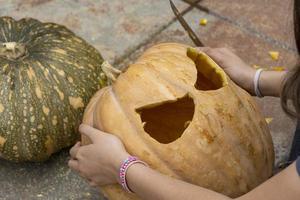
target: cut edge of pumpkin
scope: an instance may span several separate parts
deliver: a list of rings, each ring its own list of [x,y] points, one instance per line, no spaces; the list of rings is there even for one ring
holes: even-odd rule
[[[195,111],[195,104],[194,99],[189,93],[181,97],[174,100],[163,101],[156,104],[153,104],[134,109],[140,117],[142,123],[143,129],[150,137],[154,139],[161,144],[169,144],[173,142],[182,137],[186,130],[189,126],[194,117]],[[185,112],[177,112],[180,111],[185,110]],[[178,109],[179,106],[182,109]]]
[[[218,66],[218,64],[213,61],[208,55],[194,48],[188,46],[187,51],[187,55],[195,64],[198,71],[202,74],[208,79],[212,81],[216,86],[220,88],[225,86],[228,85],[228,81],[226,73],[224,72],[222,68]]]

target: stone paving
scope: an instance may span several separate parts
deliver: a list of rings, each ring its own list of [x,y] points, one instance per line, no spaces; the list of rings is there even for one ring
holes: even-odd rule
[[[122,1],[116,0],[20,0],[0,0],[0,16],[8,15],[18,19],[25,17],[32,17],[44,21],[50,21],[65,25],[98,49],[107,61],[122,69],[134,61],[144,50],[154,44],[161,42],[179,42],[194,45],[175,18],[170,8],[168,0],[126,0]],[[201,0],[173,0],[179,9],[203,42],[208,46],[217,47],[225,46],[232,49],[250,65],[257,65],[267,68],[278,66],[284,66],[290,69],[295,64],[297,57],[293,36],[292,9],[292,0],[250,0]],[[0,159],[0,200],[5,199],[13,200],[26,199],[104,199],[99,190],[91,187],[76,174],[67,167],[68,155],[68,149],[56,154],[47,162],[38,164],[33,163],[15,164]],[[276,157],[276,166],[287,159],[291,141],[296,124],[284,114],[280,107],[279,99],[268,97],[257,100],[262,109],[265,116],[274,119],[269,125],[274,142]],[[278,61],[274,61],[267,55],[270,50],[280,51],[280,57]],[[202,18],[207,18],[209,23],[205,26],[200,26],[198,21]],[[197,6],[191,6],[195,1]]]

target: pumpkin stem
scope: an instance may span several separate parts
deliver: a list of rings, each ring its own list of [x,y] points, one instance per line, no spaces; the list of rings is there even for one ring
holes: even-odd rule
[[[24,56],[27,54],[27,50],[25,46],[25,44],[21,43],[11,42],[7,42],[5,43],[0,43],[0,56],[4,56],[11,60],[15,60]]]
[[[113,67],[108,61],[104,61],[101,66],[102,70],[110,83],[111,83],[115,82],[117,78],[117,77],[123,72]]]

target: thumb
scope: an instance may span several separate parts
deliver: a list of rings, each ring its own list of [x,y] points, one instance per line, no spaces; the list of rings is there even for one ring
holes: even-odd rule
[[[88,125],[82,124],[79,127],[79,132],[84,135],[88,137],[91,141],[93,143],[95,143],[99,138],[100,137],[105,134],[103,132]]]

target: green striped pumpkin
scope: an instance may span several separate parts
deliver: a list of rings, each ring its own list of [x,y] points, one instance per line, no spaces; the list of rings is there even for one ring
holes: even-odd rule
[[[30,18],[25,18],[17,21],[9,17],[0,17],[0,156],[5,159],[18,162],[23,161],[44,161],[53,153],[65,147],[72,145],[79,137],[77,129],[81,122],[84,109],[92,95],[99,89],[106,84],[106,79],[103,75],[101,68],[103,60],[98,51],[79,37],[65,27],[54,23],[41,23],[40,21]]]

